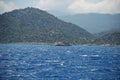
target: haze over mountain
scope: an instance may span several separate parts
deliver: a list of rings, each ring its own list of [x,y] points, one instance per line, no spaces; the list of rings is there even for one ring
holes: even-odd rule
[[[98,37],[105,36],[103,35],[115,33],[120,33],[120,27],[116,28],[113,28],[105,31],[99,32],[101,33],[96,33],[95,36]]]
[[[98,33],[112,29],[115,29],[120,28],[120,14],[113,14],[115,15],[109,14],[103,14],[93,13],[89,13],[87,14],[81,14],[71,15],[63,16],[59,16],[59,18],[65,21],[73,23],[80,26],[85,29],[92,33]]]
[[[53,43],[59,41],[63,42],[67,42],[71,44],[80,44],[87,43],[87,41],[93,37],[93,35],[82,28],[81,28],[78,26],[71,23],[68,23],[63,21],[48,13],[44,11],[34,8],[27,8],[23,9],[15,10],[14,11],[2,14],[1,16],[0,14],[0,43],[7,43],[24,42],[30,42],[47,43]]]

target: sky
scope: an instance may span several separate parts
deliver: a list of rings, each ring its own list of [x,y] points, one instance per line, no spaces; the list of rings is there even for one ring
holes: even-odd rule
[[[49,12],[54,13],[59,15],[60,14],[64,14],[62,15],[68,14],[72,14],[87,13],[96,13],[111,14],[116,14],[120,13],[120,0],[0,0],[0,14],[3,14],[1,13],[12,11],[12,10],[17,9],[29,7],[33,7],[48,11]]]

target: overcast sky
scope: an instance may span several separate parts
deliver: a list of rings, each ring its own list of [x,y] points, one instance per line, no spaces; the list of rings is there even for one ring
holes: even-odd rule
[[[16,9],[28,7],[34,7],[39,8],[43,10],[46,10],[50,12],[56,12],[64,14],[66,13],[69,14],[67,13],[71,14],[86,13],[98,13],[113,14],[120,13],[120,0],[0,0],[0,14],[6,12]]]

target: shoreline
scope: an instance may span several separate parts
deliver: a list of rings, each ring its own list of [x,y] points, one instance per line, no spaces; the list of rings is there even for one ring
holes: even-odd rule
[[[39,45],[45,45],[56,46],[58,46],[53,44],[55,43],[43,43],[31,42],[18,42],[14,43],[0,43],[1,44],[26,44]],[[79,44],[75,45],[69,45],[72,46],[101,46],[106,47],[104,46],[108,47],[107,46],[120,47],[120,45],[116,45],[104,44],[96,45],[98,44]],[[68,46],[66,45],[60,45],[63,46]]]

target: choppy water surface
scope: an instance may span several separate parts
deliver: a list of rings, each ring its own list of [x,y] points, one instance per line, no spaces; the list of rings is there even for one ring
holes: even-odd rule
[[[31,45],[25,44],[27,45],[21,44],[0,44],[0,80],[120,80],[120,47],[112,47],[84,46],[66,46],[68,47],[62,46],[64,47],[60,46],[40,45]]]

